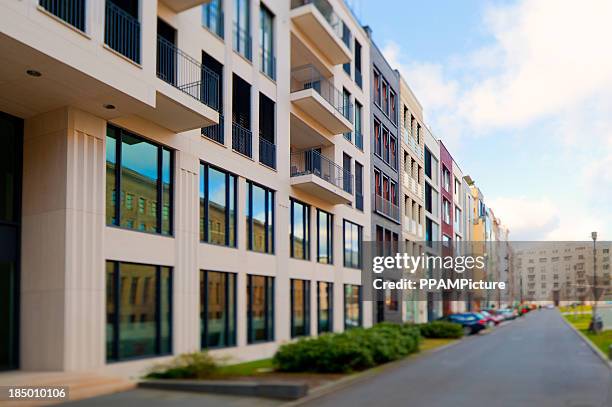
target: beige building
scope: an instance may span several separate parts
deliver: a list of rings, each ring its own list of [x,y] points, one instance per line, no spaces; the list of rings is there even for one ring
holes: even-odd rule
[[[369,86],[369,43],[365,33],[342,1],[225,0],[206,1],[70,1],[72,8],[56,8],[53,2],[28,0],[3,2],[0,8],[0,95],[4,139],[15,140],[15,155],[24,159],[5,171],[16,182],[10,196],[16,206],[2,224],[12,240],[2,253],[2,279],[13,281],[4,298],[10,298],[2,344],[0,367],[28,371],[85,371],[134,376],[173,355],[204,349],[239,360],[271,357],[278,345],[295,337],[370,325],[372,312],[361,301],[361,243],[370,238],[369,173]],[[350,76],[342,66],[350,63]]]

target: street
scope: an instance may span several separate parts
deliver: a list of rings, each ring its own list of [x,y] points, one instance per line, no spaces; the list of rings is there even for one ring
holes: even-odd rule
[[[408,405],[434,407],[486,406],[490,407],[545,406],[599,407],[612,405],[612,378],[610,370],[602,362],[563,321],[557,310],[541,310],[530,314],[492,332],[468,338],[460,343],[427,356],[407,361],[405,366],[391,370],[366,381],[309,402],[303,405],[320,407],[331,406],[397,406]]]

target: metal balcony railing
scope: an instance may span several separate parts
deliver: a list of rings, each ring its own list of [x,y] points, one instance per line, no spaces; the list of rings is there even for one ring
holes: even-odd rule
[[[381,196],[374,193],[375,210],[378,212],[396,221],[399,221],[400,214],[400,210],[399,206],[395,204]]]
[[[293,9],[310,4],[313,4],[327,22],[334,33],[348,48],[352,50],[352,35],[349,30],[345,29],[341,20],[334,11],[332,5],[326,0],[291,0],[291,9]]]
[[[348,120],[353,124],[353,104],[345,99],[343,95],[329,80],[322,76],[314,66],[310,65],[306,65],[292,70],[291,77],[291,92],[296,92],[307,89],[313,89],[323,97],[331,106],[335,110],[342,114]]]
[[[271,52],[260,47],[260,62],[261,66],[260,68],[263,73],[267,75],[270,79],[276,80],[276,58]]]
[[[260,134],[259,141],[259,162],[271,168],[276,169],[276,145],[267,140]]]
[[[47,11],[62,20],[83,32],[85,31],[86,11],[86,0],[40,0],[39,5]]]
[[[207,28],[207,29],[221,38],[224,38],[224,15],[223,11],[219,9],[219,2],[211,2],[203,7],[202,22],[203,26]]]
[[[141,25],[139,21],[131,15],[116,5],[112,1],[107,0],[105,11],[105,44],[114,50],[126,57],[139,64],[141,60]]]
[[[234,24],[233,39],[233,49],[240,54],[250,61],[252,61],[252,41],[250,33],[243,27],[239,27],[235,22]]]
[[[219,89],[219,78],[217,74],[196,60],[179,49],[174,44],[158,35],[157,48],[157,76],[161,79],[187,94],[218,111]]]
[[[224,144],[224,116],[221,114],[219,114],[219,124],[206,127],[201,129],[201,134],[206,137],[221,144]]]
[[[234,122],[232,124],[232,146],[233,150],[238,152],[248,157],[252,157],[252,134],[251,130],[245,128]]]
[[[315,175],[333,185],[346,191],[351,194],[353,193],[354,178],[352,174],[341,167],[328,158],[322,155],[317,150],[307,150],[290,154],[290,176],[293,177],[310,174]]]

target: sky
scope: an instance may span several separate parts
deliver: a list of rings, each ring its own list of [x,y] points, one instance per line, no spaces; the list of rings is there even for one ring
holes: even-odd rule
[[[612,240],[612,22],[612,1],[606,0],[527,0],[509,1],[443,0],[433,1],[351,0],[352,6],[362,23],[372,28],[374,40],[392,65],[400,71],[424,107],[425,119],[435,136],[443,140],[463,172],[470,175],[484,194],[486,203],[509,229],[511,240],[590,240],[591,231],[598,231],[600,240]]]

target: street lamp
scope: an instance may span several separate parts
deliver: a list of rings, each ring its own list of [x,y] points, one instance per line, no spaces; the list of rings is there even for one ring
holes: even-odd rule
[[[594,332],[598,332],[597,313],[597,285],[596,262],[596,247],[597,233],[595,230],[591,235],[593,242],[593,294],[594,300],[592,308],[592,318],[590,330]]]

